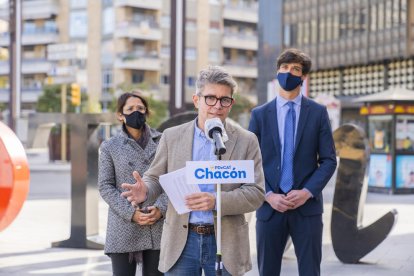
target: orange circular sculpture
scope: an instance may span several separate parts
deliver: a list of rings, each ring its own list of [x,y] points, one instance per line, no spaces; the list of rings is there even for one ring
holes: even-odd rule
[[[4,124],[5,123],[0,122],[0,231],[6,228],[16,217],[21,209],[26,198],[29,190],[30,171],[29,170],[27,159],[24,149],[20,141],[13,131]]]

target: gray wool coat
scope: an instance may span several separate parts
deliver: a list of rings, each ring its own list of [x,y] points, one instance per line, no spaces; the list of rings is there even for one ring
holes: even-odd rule
[[[120,195],[124,191],[121,187],[121,183],[136,183],[131,173],[136,169],[142,176],[149,167],[154,157],[162,133],[150,128],[150,139],[145,149],[141,148],[136,141],[129,137],[123,130],[118,134],[107,141],[103,142],[100,148],[98,182],[100,194],[107,204],[109,204],[106,240],[104,249],[106,254],[115,253],[123,253],[139,251],[150,249],[160,249],[160,245],[163,223],[164,219],[161,219],[151,226],[141,226],[133,222],[132,219],[135,210],[127,200]],[[165,194],[161,194],[155,201],[145,203],[142,207],[153,205],[159,208],[165,218],[165,216],[168,200]]]

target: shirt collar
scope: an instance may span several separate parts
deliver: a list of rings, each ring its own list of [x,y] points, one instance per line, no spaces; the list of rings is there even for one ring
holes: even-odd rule
[[[288,103],[290,101],[280,96],[277,96],[276,99],[277,106],[280,108]],[[297,97],[296,97],[292,100],[291,101],[295,103],[295,104],[299,106],[301,105],[302,95],[300,92]]]
[[[195,118],[194,122],[195,130],[195,136],[198,137],[206,139],[208,138],[206,137],[204,131],[199,128],[198,125],[198,118],[199,117]]]

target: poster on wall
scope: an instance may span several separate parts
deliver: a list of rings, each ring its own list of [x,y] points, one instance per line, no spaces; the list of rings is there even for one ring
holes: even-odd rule
[[[391,188],[392,170],[392,166],[391,161],[392,159],[390,155],[378,154],[371,154],[370,159],[369,172],[369,176],[368,185],[374,187],[382,187]]]
[[[396,161],[396,188],[414,188],[414,156],[397,156]]]
[[[414,116],[412,115],[399,115],[398,117],[397,115],[396,126],[396,149],[402,151],[410,152],[414,152]]]

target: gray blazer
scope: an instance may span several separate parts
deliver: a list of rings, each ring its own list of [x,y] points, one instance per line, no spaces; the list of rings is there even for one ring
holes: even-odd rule
[[[245,218],[244,214],[255,210],[261,206],[264,200],[264,179],[261,154],[256,136],[252,133],[233,124],[228,119],[225,126],[229,139],[225,144],[228,151],[222,156],[222,160],[254,160],[255,172],[255,183],[226,184],[222,186],[222,259],[224,265],[231,275],[242,275],[247,271],[251,270],[252,266],[250,257],[249,234],[248,223]],[[194,130],[194,121],[179,126],[170,128],[165,130],[160,141],[159,149],[151,166],[145,174],[143,179],[148,186],[148,199],[156,198],[163,191],[158,180],[160,175],[185,167],[187,161],[192,160],[192,150]],[[161,242],[161,248],[159,270],[166,273],[176,262],[180,256],[186,243],[188,233],[189,213],[179,216],[169,201]]]
[[[160,242],[162,230],[163,219],[150,226],[141,226],[132,222],[132,218],[135,210],[127,200],[120,195],[123,191],[121,187],[121,183],[134,183],[135,180],[132,175],[133,170],[137,171],[142,175],[147,170],[154,158],[161,134],[154,129],[150,129],[150,138],[148,144],[144,150],[132,139],[123,131],[118,134],[107,141],[103,142],[100,148],[98,182],[100,194],[105,201],[109,206],[108,214],[107,231],[105,246],[105,253],[123,253],[139,251],[149,249],[160,249]],[[160,208],[164,218],[168,201],[164,193],[153,201],[146,202],[144,206],[154,205]]]

